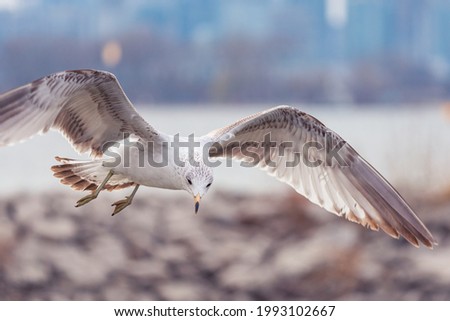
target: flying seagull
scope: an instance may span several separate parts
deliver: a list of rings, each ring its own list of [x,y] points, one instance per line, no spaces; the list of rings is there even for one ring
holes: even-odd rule
[[[55,176],[75,190],[84,190],[92,192],[78,201],[76,206],[81,206],[95,199],[102,190],[115,190],[134,186],[131,195],[114,203],[114,215],[130,205],[139,187],[144,186],[187,191],[193,196],[196,213],[201,198],[208,192],[213,180],[213,169],[209,161],[230,157],[247,165],[257,166],[289,185],[312,202],[335,214],[374,230],[381,229],[394,238],[402,236],[414,246],[424,245],[430,248],[437,244],[432,235],[410,207],[394,188],[342,138],[314,117],[295,108],[287,106],[280,106],[243,118],[232,124],[199,137],[183,137],[169,135],[156,130],[141,117],[125,94],[115,76],[105,71],[89,70],[71,70],[52,74],[0,95],[0,147],[13,144],[39,133],[44,133],[51,129],[59,130],[79,153],[90,152],[91,160],[84,161],[55,157],[62,164],[51,167]]]

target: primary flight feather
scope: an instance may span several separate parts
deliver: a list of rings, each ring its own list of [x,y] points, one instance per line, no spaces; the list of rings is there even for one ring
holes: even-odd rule
[[[207,192],[213,182],[213,172],[207,159],[231,157],[251,166],[257,166],[289,185],[312,202],[324,208],[328,211],[375,230],[380,228],[393,237],[402,236],[416,247],[421,243],[430,248],[437,243],[431,234],[411,208],[393,187],[344,140],[314,117],[289,106],[279,106],[244,118],[230,125],[193,139],[165,134],[150,126],[139,114],[126,96],[114,75],[108,72],[92,70],[72,70],[53,74],[0,95],[0,146],[17,143],[38,133],[44,133],[50,129],[60,130],[78,152],[90,152],[93,160],[81,161],[57,157],[62,164],[51,167],[55,176],[61,178],[61,182],[79,190],[93,191],[78,201],[77,206],[83,205],[96,198],[102,189],[111,190],[134,186],[133,192],[126,198],[114,203],[115,208],[113,214],[117,214],[131,203],[140,185],[170,189],[184,189],[193,195],[197,212],[200,200]],[[198,144],[191,149],[189,143]]]

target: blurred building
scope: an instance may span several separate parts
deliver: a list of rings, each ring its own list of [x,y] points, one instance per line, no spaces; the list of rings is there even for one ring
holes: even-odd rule
[[[384,92],[386,88],[379,88],[383,93],[366,94],[367,89],[353,94],[352,82],[363,84],[370,79],[366,87],[373,86],[373,82],[403,82],[399,79],[389,80],[383,65],[398,67],[397,74],[405,72],[404,79],[421,78],[416,87],[425,87],[430,98],[450,99],[450,2],[443,0],[248,0],[210,1],[206,0],[98,1],[38,0],[5,1],[0,1],[0,57],[5,65],[11,58],[20,59],[16,52],[30,50],[36,55],[45,49],[33,50],[38,44],[31,45],[40,38],[51,55],[48,43],[60,42],[69,52],[77,53],[78,58],[63,61],[60,57],[45,62],[46,68],[27,68],[29,75],[21,74],[27,79],[42,72],[80,65],[99,68],[109,67],[101,64],[100,54],[93,55],[106,41],[117,40],[124,46],[124,64],[131,53],[138,71],[162,73],[153,61],[160,58],[154,52],[167,50],[162,57],[175,59],[177,66],[169,66],[174,78],[181,77],[179,89],[191,90],[193,94],[176,100],[202,101],[211,99],[228,100],[233,93],[232,82],[236,78],[271,78],[288,92],[278,89],[271,82],[260,88],[274,88],[265,98],[256,92],[246,97],[246,93],[258,90],[244,87],[244,93],[234,95],[249,100],[259,97],[276,100],[287,95],[289,99],[315,101],[322,97],[325,101],[349,95],[332,95],[327,98],[327,93],[345,90],[357,101],[388,100],[403,100],[410,96],[410,90],[406,89],[398,95]],[[164,101],[179,94],[182,90],[174,89],[175,93],[158,94],[158,87],[152,97],[137,88],[135,95],[145,100]],[[5,88],[7,82],[13,85],[23,79],[7,74],[16,70],[7,66],[0,73],[0,89]],[[153,85],[172,83],[154,76]],[[130,77],[119,64],[114,72],[123,72],[122,77]],[[232,63],[238,60],[245,62],[235,71]],[[199,87],[213,84],[202,92]],[[141,37],[142,43],[132,41]],[[363,72],[365,80],[358,80]],[[242,70],[243,75],[233,74]]]

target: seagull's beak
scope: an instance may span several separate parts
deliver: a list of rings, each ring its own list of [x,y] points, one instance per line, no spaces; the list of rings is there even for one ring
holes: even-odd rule
[[[195,207],[195,213],[197,214],[199,207],[199,202],[201,198],[200,194],[199,193],[194,197]]]

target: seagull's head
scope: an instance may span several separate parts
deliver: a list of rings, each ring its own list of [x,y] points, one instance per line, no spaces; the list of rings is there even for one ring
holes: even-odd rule
[[[185,172],[184,177],[184,188],[194,197],[195,207],[195,213],[198,213],[200,199],[206,194],[212,184],[213,180],[213,173],[212,169],[207,166],[203,164],[202,165],[190,168]]]

